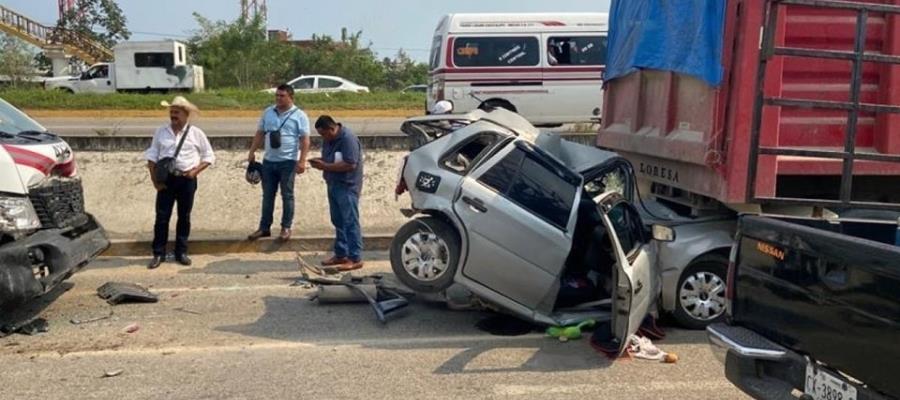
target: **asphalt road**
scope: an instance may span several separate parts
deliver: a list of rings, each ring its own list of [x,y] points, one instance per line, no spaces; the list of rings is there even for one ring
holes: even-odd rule
[[[722,367],[709,351],[704,333],[668,329],[668,337],[657,345],[680,356],[677,365],[635,360],[610,361],[594,352],[584,340],[562,343],[537,333],[515,337],[492,336],[473,327],[486,313],[450,311],[438,305],[415,302],[406,315],[382,327],[366,304],[320,306],[305,298],[312,290],[288,285],[298,274],[292,253],[261,255],[196,256],[193,268],[166,264],[156,271],[147,271],[141,258],[102,258],[68,281],[69,291],[57,290],[16,318],[36,314],[49,320],[50,332],[36,336],[15,335],[0,339],[1,383],[3,398],[131,399],[298,399],[478,399],[501,398],[524,399],[574,398],[585,399],[741,399],[746,398],[725,380]],[[160,295],[160,303],[109,306],[95,295],[96,288],[109,280],[144,284]],[[384,272],[390,270],[383,253],[366,255],[370,262],[364,272]],[[112,313],[111,319],[74,326],[69,320],[103,316]],[[125,333],[126,326],[138,324],[137,332]],[[322,256],[306,255],[311,262]]]
[[[47,129],[62,136],[151,136],[159,126],[165,125],[166,121],[158,118],[95,118],[73,117],[55,117],[51,118],[38,118],[39,122]],[[258,119],[254,118],[203,118],[194,123],[211,136],[250,136],[255,133]],[[401,135],[400,127],[404,119],[397,118],[371,117],[369,118],[345,118],[339,121],[351,128],[357,135],[377,136],[388,135]],[[565,125],[552,130],[560,132],[573,132],[584,127],[573,125]]]

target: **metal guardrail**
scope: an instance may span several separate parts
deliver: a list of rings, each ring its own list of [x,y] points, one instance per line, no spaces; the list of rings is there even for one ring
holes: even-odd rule
[[[824,206],[877,208],[882,209],[900,209],[900,204],[858,201],[852,199],[854,161],[859,160],[896,163],[900,165],[900,155],[856,152],[856,143],[860,112],[900,114],[900,106],[873,104],[861,102],[862,71],[864,62],[900,65],[900,56],[870,53],[865,51],[865,42],[867,35],[867,21],[870,13],[878,13],[900,15],[900,6],[856,2],[825,0],[767,0],[764,6],[766,19],[761,46],[760,62],[757,74],[757,95],[754,107],[754,118],[751,134],[747,189],[748,203],[773,203]],[[765,96],[764,88],[767,63],[775,56],[784,56],[846,60],[852,63],[849,101],[822,101]],[[842,160],[840,195],[838,200],[787,198],[776,195],[772,197],[758,196],[756,186],[759,156],[788,156]],[[844,144],[842,151],[832,151],[772,146],[760,146],[763,110],[765,106],[839,110],[848,112]],[[842,51],[781,47],[775,45],[780,5],[789,5],[849,10],[857,12],[854,51]]]

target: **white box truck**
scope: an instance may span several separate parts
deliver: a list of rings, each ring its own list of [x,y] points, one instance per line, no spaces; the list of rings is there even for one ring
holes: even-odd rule
[[[46,89],[63,90],[72,93],[156,92],[182,91],[195,92],[204,90],[204,76],[202,67],[187,64],[186,45],[179,41],[162,41],[122,42],[114,48],[115,63],[97,63],[79,75],[47,79],[44,84]]]

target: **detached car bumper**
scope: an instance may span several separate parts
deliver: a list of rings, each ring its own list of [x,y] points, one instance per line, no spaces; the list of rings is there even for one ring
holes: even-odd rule
[[[742,327],[723,324],[713,324],[706,328],[713,353],[724,363],[726,376],[730,382],[755,399],[776,400],[794,400],[798,399],[792,393],[796,390],[802,393],[805,387],[806,369],[809,362],[806,357],[777,344],[750,330]],[[852,384],[857,390],[857,400],[887,400],[891,399],[863,386]]]
[[[86,265],[109,247],[110,243],[104,230],[90,214],[87,222],[78,227],[67,229],[47,229],[38,231],[29,236],[0,247],[0,306],[7,307],[18,305],[46,293]],[[36,276],[36,270],[44,270],[44,275]]]

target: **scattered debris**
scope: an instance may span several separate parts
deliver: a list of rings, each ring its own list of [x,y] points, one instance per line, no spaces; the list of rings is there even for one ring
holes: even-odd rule
[[[636,335],[632,335],[629,339],[630,342],[627,349],[628,354],[633,358],[647,360],[664,362],[665,363],[676,363],[679,357],[675,354],[669,354],[663,351],[653,344],[649,338]]]
[[[595,327],[596,321],[592,320],[586,320],[574,326],[555,326],[549,327],[546,331],[547,335],[558,339],[562,342],[566,342],[569,340],[574,340],[582,338],[582,329]]]
[[[31,336],[41,333],[45,333],[49,331],[49,325],[46,319],[38,317],[23,322],[0,327],[0,337],[3,337],[14,334],[19,334]]]
[[[136,323],[132,323],[124,328],[123,332],[129,334],[135,333],[136,332],[140,329],[140,325]]]
[[[197,311],[192,310],[180,307],[178,308],[174,308],[173,310],[190,314],[197,315],[202,315],[202,313]]]
[[[368,297],[377,297],[378,287],[374,284],[360,284],[356,286],[357,291],[348,286],[340,285],[319,285],[313,299],[317,299],[319,304],[346,303],[368,303]],[[363,292],[367,293],[368,296],[364,295]]]
[[[522,320],[513,316],[505,314],[497,314],[483,319],[476,323],[476,327],[481,330],[497,336],[521,336],[533,332],[537,329],[536,325],[530,322]]]
[[[108,315],[95,317],[82,320],[80,319],[70,319],[70,323],[74,325],[79,325],[91,323],[100,321],[105,320],[110,318],[115,314],[112,310]]]
[[[125,371],[122,369],[116,369],[118,370],[113,370],[105,372],[105,374],[101,377],[103,378],[107,378],[116,377],[122,374]]]
[[[301,278],[297,279],[291,286],[302,286],[306,288],[318,288],[317,294],[310,296],[310,300],[318,300],[319,304],[357,302],[368,302],[372,307],[377,319],[382,323],[386,323],[389,316],[407,307],[409,303],[404,295],[414,295],[413,293],[389,284],[379,275],[356,277],[348,273],[344,273],[335,277],[329,276],[338,274],[340,269],[334,269],[335,273],[329,268],[319,268],[309,264],[297,252],[297,261],[301,271]],[[317,276],[311,277],[309,272]]]
[[[154,303],[158,301],[158,296],[150,292],[146,289],[136,284],[116,282],[109,282],[100,287],[97,291],[99,296],[107,301],[109,304],[114,305],[124,303]]]

